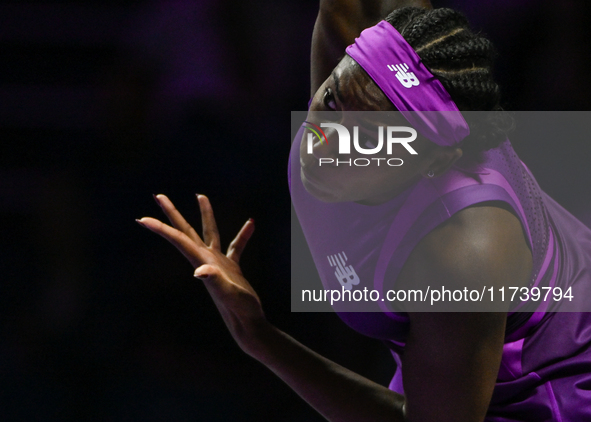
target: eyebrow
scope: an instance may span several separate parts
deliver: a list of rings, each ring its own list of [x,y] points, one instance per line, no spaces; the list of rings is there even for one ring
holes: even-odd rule
[[[335,72],[333,70],[332,75],[335,86],[335,94],[338,99],[342,102],[341,97],[340,87],[338,78],[337,77]]]

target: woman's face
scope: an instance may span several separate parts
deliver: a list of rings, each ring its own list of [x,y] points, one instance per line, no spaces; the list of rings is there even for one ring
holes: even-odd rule
[[[399,194],[432,170],[438,175],[437,169],[443,170],[441,161],[446,159],[454,149],[439,146],[420,136],[410,144],[417,154],[413,156],[402,143],[393,143],[391,154],[387,154],[386,141],[380,152],[371,156],[371,164],[366,166],[358,166],[346,164],[350,159],[352,164],[356,158],[364,158],[359,162],[366,163],[370,156],[361,154],[353,147],[353,131],[349,130],[351,137],[351,154],[339,155],[339,142],[336,128],[323,128],[329,143],[316,141],[313,145],[312,154],[308,151],[308,129],[304,133],[300,149],[301,179],[307,191],[324,202],[342,202],[351,201],[369,205],[375,205],[385,202]],[[330,76],[317,91],[310,106],[308,121],[319,126],[327,121],[327,114],[331,123],[338,123],[348,128],[354,125],[360,127],[360,145],[365,148],[377,145],[377,127],[381,123],[375,122],[369,123],[373,116],[381,113],[367,113],[371,111],[395,111],[394,107],[373,81],[351,57],[345,56]],[[399,113],[389,113],[395,115],[394,120],[390,119],[382,126],[411,126]],[[372,139],[361,128],[374,126],[375,132]],[[404,163],[400,165],[400,160],[390,160],[397,167],[386,164],[389,158],[401,159]],[[345,159],[345,164],[335,165],[337,158],[342,164]],[[335,161],[331,164],[326,164],[329,158]],[[319,158],[326,158],[321,166]],[[362,111],[366,113],[350,113],[353,111]],[[369,139],[371,144],[363,144]]]

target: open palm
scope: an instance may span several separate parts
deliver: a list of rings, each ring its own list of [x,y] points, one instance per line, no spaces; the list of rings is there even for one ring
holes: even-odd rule
[[[194,276],[202,279],[233,337],[245,351],[248,347],[248,339],[250,330],[265,318],[258,295],[242,274],[239,264],[239,260],[248,240],[254,232],[254,221],[248,220],[244,225],[229,246],[225,255],[221,250],[220,239],[211,204],[205,195],[197,195],[202,218],[203,240],[187,222],[169,199],[164,195],[158,195],[154,197],[173,226],[170,226],[154,218],[144,217],[136,222],[165,238],[181,252],[195,268]]]

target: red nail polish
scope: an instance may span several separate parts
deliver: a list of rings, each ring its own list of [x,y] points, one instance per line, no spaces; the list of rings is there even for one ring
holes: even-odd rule
[[[253,223],[254,225],[255,222],[253,218],[249,218],[249,221]]]

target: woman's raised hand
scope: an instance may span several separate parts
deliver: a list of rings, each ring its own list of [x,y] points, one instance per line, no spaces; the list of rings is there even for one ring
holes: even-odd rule
[[[239,264],[239,260],[248,240],[254,232],[254,221],[251,219],[246,222],[229,246],[225,255],[221,250],[220,239],[211,204],[205,195],[197,195],[202,218],[203,240],[187,222],[169,199],[164,195],[158,195],[154,197],[173,226],[172,227],[154,218],[145,217],[136,221],[143,226],[165,238],[179,250],[195,268],[194,276],[202,279],[233,337],[245,352],[251,353],[257,327],[266,322],[259,298],[253,288],[243,276]]]

